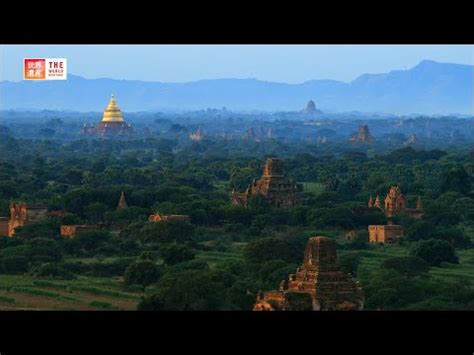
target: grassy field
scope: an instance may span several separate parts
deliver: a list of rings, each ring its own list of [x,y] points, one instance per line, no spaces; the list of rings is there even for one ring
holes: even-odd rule
[[[241,242],[234,242],[228,251],[223,252],[215,251],[201,251],[196,254],[196,259],[203,260],[207,262],[211,268],[213,268],[220,264],[229,260],[243,260],[243,249],[247,243]]]
[[[389,245],[391,246],[376,246],[366,251],[359,251],[361,258],[358,270],[358,279],[360,279],[363,284],[369,280],[372,274],[378,270],[385,259],[392,257],[408,256],[409,250],[407,247],[403,246]],[[430,272],[431,276],[436,279],[449,281],[453,281],[457,279],[464,279],[470,281],[474,288],[474,249],[470,249],[466,250],[457,250],[457,254],[459,257],[459,264],[444,263],[439,267],[431,267]],[[341,250],[338,254],[339,256],[352,251],[347,251]]]
[[[303,191],[306,192],[318,194],[324,191],[324,187],[319,183],[313,182],[298,182],[299,185],[300,183],[303,187]]]
[[[103,278],[79,277],[74,280],[55,280],[37,279],[29,276],[17,275],[0,275],[0,310],[135,310],[138,302],[140,299],[140,294],[123,290],[121,279],[115,278]]]
[[[106,278],[81,276],[73,280],[62,280],[40,279],[25,275],[0,275],[0,310],[135,310],[142,294],[123,289],[123,281],[119,278]],[[388,258],[408,255],[410,249],[405,245],[371,245],[367,250],[338,250],[338,256],[340,257],[347,253],[357,252],[361,257],[357,277],[363,285],[369,282],[372,275],[380,268],[383,261]],[[459,264],[444,264],[440,267],[432,267],[430,273],[434,279],[447,280],[464,279],[471,282],[474,288],[474,249],[457,250],[460,262]],[[197,259],[206,261],[212,268],[217,268],[220,264],[230,260],[243,260],[243,250],[246,244],[245,242],[235,242],[225,251],[199,251],[196,256]],[[339,244],[346,244],[342,232],[329,231],[325,234],[333,235]],[[89,260],[79,259],[84,262],[94,262],[95,258]]]

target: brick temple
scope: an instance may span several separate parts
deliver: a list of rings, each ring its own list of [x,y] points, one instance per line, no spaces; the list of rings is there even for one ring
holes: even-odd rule
[[[405,213],[411,217],[418,219],[422,217],[424,212],[423,209],[421,199],[422,198],[418,197],[415,208],[408,208],[406,205],[406,200],[399,186],[394,185],[390,187],[389,191],[386,196],[384,200],[383,206],[378,195],[376,197],[375,202],[371,195],[368,203],[368,208],[377,208],[383,211],[387,217],[392,217],[396,213],[401,212]]]
[[[244,192],[238,192],[232,191],[231,200],[233,205],[240,205],[247,206],[249,198],[253,196],[261,196],[267,200],[273,205],[279,207],[290,207],[299,203],[299,199],[297,195],[297,188],[295,183],[285,178],[283,174],[282,160],[275,158],[268,158],[265,164],[262,177],[258,180],[253,181]]]
[[[385,225],[368,225],[369,239],[369,243],[375,243],[394,244],[399,243],[400,239],[404,237],[404,230],[403,226],[399,225],[395,225],[389,222],[389,224]]]
[[[171,221],[190,222],[190,217],[187,215],[174,215],[168,214],[170,215],[155,213],[157,214],[150,215],[147,221],[154,222]]]
[[[16,228],[24,226],[30,224],[44,221],[48,219],[48,215],[47,206],[37,204],[33,204],[19,203],[12,202],[10,205],[10,217],[8,225],[8,236],[13,236]]]
[[[61,237],[68,239],[74,239],[78,233],[86,231],[92,231],[100,229],[100,226],[96,225],[61,225],[60,230]]]
[[[373,142],[375,138],[371,135],[369,130],[368,125],[363,125],[359,127],[358,132],[351,137],[351,142],[356,143],[362,143],[369,144]]]
[[[295,274],[290,274],[287,280],[281,281],[279,291],[259,292],[254,307],[254,311],[266,310],[362,310],[364,301],[362,289],[358,282],[354,281],[350,275],[339,270],[337,263],[336,243],[330,238],[318,236],[309,239],[305,251],[303,265],[297,269]]]

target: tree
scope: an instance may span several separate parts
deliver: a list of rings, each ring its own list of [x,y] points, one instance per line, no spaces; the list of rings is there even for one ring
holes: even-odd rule
[[[137,284],[145,287],[149,285],[158,281],[161,277],[162,273],[159,267],[153,262],[149,260],[139,260],[129,265],[126,269],[124,275],[124,280],[126,284],[130,285]]]
[[[194,226],[193,226],[187,222],[177,221],[164,221],[160,222],[151,222],[146,224],[140,231],[138,236],[141,241],[146,242],[153,242],[166,243],[175,241],[178,242],[187,242],[191,241],[194,235]]]
[[[106,212],[108,208],[106,204],[98,202],[94,202],[96,203],[89,204],[86,209],[85,215],[88,220],[90,224],[96,224],[104,221],[104,215]]]
[[[244,251],[244,255],[249,262],[260,263],[273,260],[282,260],[286,262],[300,262],[302,258],[303,248],[298,244],[287,239],[271,237],[265,238],[248,243]]]
[[[418,242],[412,250],[411,253],[412,256],[419,257],[423,259],[433,266],[439,266],[442,262],[459,263],[458,258],[453,247],[449,242],[443,240],[430,239],[424,240]]]
[[[169,243],[160,248],[160,255],[163,259],[166,265],[172,265],[187,261],[193,260],[195,256],[194,250],[185,245],[176,243]]]
[[[295,263],[289,263],[282,260],[272,260],[267,262],[263,263],[259,266],[258,276],[263,283],[267,284],[269,288],[278,288],[280,281],[287,279],[289,274],[294,273],[298,265]]]
[[[315,218],[313,222],[316,227],[321,228],[331,227],[350,228],[354,228],[356,224],[355,219],[355,213],[351,210],[347,208],[343,207],[336,207],[334,208],[325,208],[319,209],[313,214]]]
[[[26,240],[37,238],[43,238],[60,239],[60,234],[59,225],[55,223],[49,222],[44,222],[40,223],[28,224],[24,226],[15,229],[15,236],[21,239]]]
[[[434,226],[431,222],[425,221],[415,221],[411,226],[407,228],[407,239],[411,241],[425,240],[428,239],[432,238],[435,231],[435,227]]]
[[[421,301],[426,298],[427,289],[428,289],[427,281],[417,278],[411,278],[401,274],[393,269],[382,269],[374,274],[367,286],[364,290],[366,295],[365,306],[366,309],[398,310],[403,308],[407,305]]]
[[[356,252],[351,252],[342,255],[338,257],[338,263],[340,270],[346,273],[350,273],[352,276],[356,277],[357,275],[357,271],[360,261],[360,255]]]
[[[12,256],[0,257],[0,273],[5,274],[21,274],[25,273],[28,269],[28,258],[24,256],[20,255],[10,255]]]
[[[442,192],[454,191],[463,194],[467,194],[471,189],[471,179],[466,171],[462,165],[458,165],[443,174],[442,179],[441,188]]]
[[[430,265],[423,259],[419,257],[409,256],[405,257],[396,257],[385,259],[382,264],[382,268],[388,269],[392,269],[398,272],[403,275],[411,276],[415,276],[427,273],[429,271]]]
[[[454,248],[458,248],[462,249],[469,248],[473,245],[468,235],[466,235],[462,228],[456,227],[448,227],[446,228],[438,228],[435,234],[436,239],[440,239],[448,241]]]
[[[108,231],[96,230],[91,230],[89,231],[84,231],[78,232],[74,239],[69,242],[73,245],[73,249],[76,251],[88,253],[93,253],[97,251],[101,247],[107,244],[112,239],[112,235]]]
[[[45,263],[38,267],[32,272],[34,276],[39,277],[48,277],[68,280],[73,279],[75,275],[58,263]]]
[[[178,273],[165,274],[159,281],[148,296],[145,297],[138,305],[137,310],[143,310],[221,310],[226,308],[225,290],[222,283],[214,281],[208,271],[194,270],[188,270]]]
[[[44,243],[44,240],[33,239],[33,243],[8,247],[0,250],[0,268],[5,266],[5,272],[19,273],[27,270],[32,266],[38,265],[44,263],[61,261],[62,256],[57,246],[53,243]]]
[[[151,251],[145,251],[141,253],[139,257],[139,260],[146,260],[151,261],[155,263],[158,261],[158,257],[157,252]]]

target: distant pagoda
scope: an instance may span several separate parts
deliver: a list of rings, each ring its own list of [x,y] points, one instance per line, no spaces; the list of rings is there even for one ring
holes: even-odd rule
[[[369,144],[373,142],[374,138],[370,133],[368,125],[363,125],[359,127],[358,133],[354,134],[351,138],[351,142],[356,143],[360,143]]]
[[[95,127],[91,125],[84,125],[83,129],[83,133],[85,134],[101,136],[129,136],[134,134],[134,131],[131,125],[125,122],[123,115],[115,99],[114,95],[111,95],[110,100],[103,114],[102,121],[97,125]]]
[[[317,114],[322,113],[322,111],[316,108],[315,102],[313,100],[309,100],[306,106],[302,111],[303,113],[310,114]]]
[[[189,138],[193,141],[201,141],[204,137],[204,133],[200,127],[199,126],[198,130],[189,134]]]

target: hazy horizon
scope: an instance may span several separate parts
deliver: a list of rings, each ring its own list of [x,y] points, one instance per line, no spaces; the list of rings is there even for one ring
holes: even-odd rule
[[[281,83],[296,84],[314,80],[333,80],[349,82],[364,74],[386,73],[395,70],[408,70],[424,60],[431,60],[443,63],[474,65],[474,45],[468,45],[0,45],[0,81],[22,81],[22,59],[29,57],[64,57],[68,59],[68,72],[88,79],[108,78],[122,80],[156,81],[174,83],[219,79],[254,79]]]

